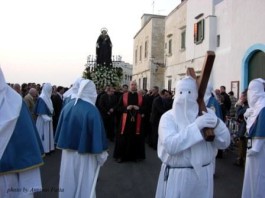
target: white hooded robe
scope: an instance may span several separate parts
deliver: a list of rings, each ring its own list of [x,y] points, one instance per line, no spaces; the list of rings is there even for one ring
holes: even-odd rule
[[[215,138],[213,142],[206,142],[203,137],[195,121],[198,113],[198,106],[196,101],[197,97],[197,88],[195,80],[190,77],[187,77],[177,83],[175,97],[172,110],[164,113],[160,121],[159,128],[158,151],[158,156],[161,160],[162,164],[157,187],[156,198],[189,198],[193,197],[200,198],[213,198],[213,160],[216,154],[216,149],[224,149],[230,145],[230,134],[225,124],[220,120],[215,129],[214,128]],[[169,175],[167,179],[165,179],[165,175]],[[167,170],[166,166],[172,167]]]

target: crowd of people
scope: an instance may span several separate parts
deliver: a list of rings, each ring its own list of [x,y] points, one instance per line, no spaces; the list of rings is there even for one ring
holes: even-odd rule
[[[129,161],[139,162],[145,159],[145,143],[158,152],[158,156],[162,162],[156,193],[156,198],[171,197],[213,197],[213,177],[215,170],[215,157],[222,157],[223,150],[229,146],[231,141],[231,134],[226,124],[234,118],[238,126],[238,155],[234,165],[245,166],[245,173],[242,197],[258,197],[262,191],[262,186],[265,180],[259,173],[264,162],[265,147],[263,137],[265,104],[264,79],[256,79],[250,82],[248,89],[243,91],[238,100],[231,90],[227,95],[225,85],[215,90],[209,83],[205,94],[204,101],[208,110],[198,117],[197,88],[196,81],[191,77],[186,77],[176,83],[174,95],[171,91],[154,86],[150,91],[137,89],[137,83],[133,81],[118,90],[111,86],[106,86],[103,91],[98,91],[93,81],[78,77],[70,88],[52,86],[50,83],[38,84],[33,83],[18,85],[20,84],[6,84],[2,71],[0,71],[0,105],[1,112],[9,112],[0,117],[0,134],[1,138],[0,157],[0,197],[10,197],[7,189],[11,186],[21,189],[26,188],[17,193],[33,198],[33,192],[41,190],[40,167],[43,163],[44,154],[49,155],[57,148],[62,150],[59,187],[66,190],[59,192],[59,197],[83,197],[95,195],[95,185],[100,167],[104,164],[108,157],[108,141],[113,142],[115,146],[113,156],[117,163],[125,163]],[[205,128],[212,128],[215,136],[212,141],[205,139]],[[34,188],[32,192],[27,191]]]

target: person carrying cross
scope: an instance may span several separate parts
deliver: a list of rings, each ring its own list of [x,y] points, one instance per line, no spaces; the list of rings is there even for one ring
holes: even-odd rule
[[[191,77],[185,77],[185,78],[177,82],[175,96],[172,109],[163,114],[159,123],[158,156],[162,162],[156,193],[156,198],[188,198],[192,197],[203,198],[213,198],[213,163],[217,149],[224,149],[228,147],[230,143],[230,134],[224,122],[219,119],[211,109],[207,108],[207,113],[203,111],[203,115],[198,116],[199,108],[197,101],[198,95],[198,91],[196,81]],[[215,137],[212,141],[206,141],[201,131],[206,128],[213,128]]]

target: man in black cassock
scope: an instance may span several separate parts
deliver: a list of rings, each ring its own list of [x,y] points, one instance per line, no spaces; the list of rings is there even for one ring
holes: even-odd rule
[[[107,33],[107,29],[105,28],[104,27],[101,31],[101,33],[97,40],[96,47],[96,53],[97,57],[96,62],[97,60],[97,65],[101,65],[103,66],[110,67],[112,64],[111,55],[112,57],[112,44],[109,36]]]
[[[114,158],[120,163],[124,161],[140,161],[145,159],[145,146],[144,135],[141,130],[142,118],[144,115],[145,110],[145,106],[143,98],[141,94],[137,92],[137,85],[135,81],[130,82],[130,91],[123,94],[120,98],[118,106],[119,110],[122,114],[121,119],[121,127],[117,134],[116,139],[114,153]]]
[[[106,132],[107,138],[111,141],[115,140],[114,139],[115,133],[115,120],[116,114],[115,116],[116,111],[116,107],[118,102],[116,95],[114,95],[114,91],[115,91],[113,87],[107,87],[106,89],[106,93],[105,93],[100,97],[99,102],[99,109],[102,117]]]

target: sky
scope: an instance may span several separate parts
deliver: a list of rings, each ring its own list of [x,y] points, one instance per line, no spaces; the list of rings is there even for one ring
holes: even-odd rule
[[[133,59],[133,38],[141,27],[141,18],[145,13],[152,14],[168,15],[180,2],[180,0],[74,0],[0,0],[0,64],[5,76],[6,82],[15,83],[33,82],[43,84],[41,83],[49,82],[54,85],[69,86],[74,82],[77,77],[82,76],[88,55],[95,55],[96,41],[102,28],[107,28],[113,45],[112,50],[112,55],[118,55],[122,56],[122,60],[131,64]]]

